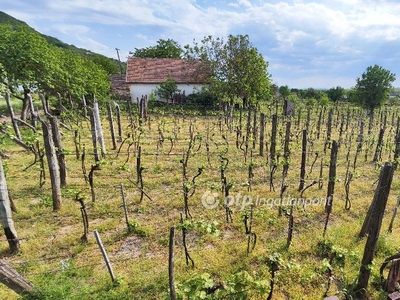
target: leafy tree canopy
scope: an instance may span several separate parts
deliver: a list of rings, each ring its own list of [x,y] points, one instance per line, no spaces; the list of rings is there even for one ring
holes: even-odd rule
[[[321,100],[320,99],[322,95],[322,93],[320,91],[316,90],[315,89],[310,87],[311,88],[308,88],[305,92],[304,97],[307,99],[313,98],[317,100]]]
[[[368,109],[372,112],[375,108],[379,107],[388,99],[389,93],[392,88],[392,84],[396,79],[395,74],[389,71],[378,65],[368,67],[361,77],[356,79],[356,87],[355,85],[357,103]]]
[[[327,91],[327,95],[331,101],[335,102],[343,100],[343,98],[345,94],[345,89],[339,86],[336,87],[332,88],[331,88]]]
[[[290,94],[290,90],[288,86],[286,85],[284,86],[280,86],[279,88],[279,92],[282,97],[287,98]]]
[[[261,101],[271,98],[271,89],[270,76],[267,71],[268,64],[263,57],[251,43],[249,39],[248,35],[229,35],[227,40],[210,36],[204,38],[199,45],[195,40],[193,46],[186,45],[185,50],[184,57],[190,59],[198,59],[202,60],[208,64],[213,74],[210,83],[210,90],[213,95],[233,105],[236,99],[241,99],[246,103],[257,105]]]
[[[109,90],[109,80],[108,73],[101,65],[70,50],[63,49],[48,44],[45,38],[38,33],[25,26],[21,26],[13,27],[8,24],[0,24],[0,60],[3,66],[3,71],[6,75],[1,77],[1,83],[5,85],[12,93],[16,93],[20,87],[24,88],[25,94],[31,90],[52,93],[70,94],[74,97],[79,98],[83,95],[93,94],[100,98],[107,95]],[[25,107],[26,97],[22,98]]]
[[[179,44],[175,41],[171,39],[163,40],[165,39],[161,39],[157,41],[157,45],[139,49],[135,47],[135,51],[133,54],[134,57],[143,58],[173,58],[180,59],[183,51]]]
[[[180,91],[177,86],[177,81],[169,77],[165,82],[159,84],[161,85],[156,89],[156,93],[160,98],[165,99],[172,100],[173,97],[175,93],[179,93]]]

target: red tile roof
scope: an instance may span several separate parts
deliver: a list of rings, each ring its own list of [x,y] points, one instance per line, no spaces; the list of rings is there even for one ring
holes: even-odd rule
[[[158,83],[165,82],[169,77],[177,81],[177,83],[204,83],[207,77],[209,77],[210,72],[206,71],[205,65],[202,61],[196,60],[161,58],[143,58],[129,57],[127,63],[127,70],[126,81],[129,83]]]

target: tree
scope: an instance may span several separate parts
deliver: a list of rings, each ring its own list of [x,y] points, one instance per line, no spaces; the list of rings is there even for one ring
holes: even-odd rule
[[[392,84],[396,79],[395,74],[377,65],[368,67],[361,77],[356,79],[356,86],[355,86],[357,102],[367,109],[372,113],[375,108],[379,107],[388,99],[389,93],[392,88]]]
[[[36,89],[40,87],[42,82],[50,78],[52,72],[48,72],[51,65],[51,61],[48,56],[48,48],[47,41],[37,33],[33,31],[28,27],[20,26],[14,28],[10,25],[4,24],[0,26],[0,58],[7,76],[2,82],[13,94],[17,98],[23,100],[23,106],[21,114],[21,119],[25,120],[27,116],[28,106],[28,100],[27,95],[31,89]],[[24,93],[24,97],[20,97],[16,94],[22,86]]]
[[[156,89],[156,93],[160,98],[170,100],[172,101],[173,99],[174,94],[175,94],[181,91],[178,89],[176,80],[175,80],[170,77],[168,77],[168,79],[164,82],[159,84],[161,85]]]
[[[23,108],[21,114],[21,119],[26,120],[29,104],[27,94],[32,91],[38,91],[54,95],[58,93],[79,98],[83,95],[95,95],[99,99],[107,96],[109,91],[110,81],[107,73],[112,69],[106,70],[104,64],[96,63],[89,57],[84,57],[80,54],[72,50],[64,49],[51,45],[39,34],[27,26],[13,28],[9,25],[0,25],[0,60],[3,66],[1,70],[0,81],[15,97],[23,101]],[[19,97],[19,91],[22,87],[25,96]]]
[[[305,98],[309,99],[311,98],[315,98],[313,99],[319,100],[321,97],[322,96],[320,91],[314,89],[310,87],[311,88],[308,88],[305,92]]]
[[[345,96],[345,92],[344,88],[338,86],[334,88],[330,88],[327,92],[327,95],[331,101],[335,102],[343,100],[344,94]]]
[[[319,104],[322,106],[326,106],[330,103],[330,99],[327,94],[323,93],[321,96],[321,98],[319,100]]]
[[[290,94],[290,90],[288,86],[286,84],[285,86],[281,86],[279,87],[279,91],[280,95],[286,99]]]
[[[100,66],[106,71],[108,75],[115,74],[119,74],[120,70],[118,65],[118,61],[114,60],[111,59],[102,55],[94,53],[91,53],[86,56],[95,63]],[[126,73],[126,64],[121,64],[122,69],[122,73]]]
[[[210,81],[210,91],[224,102],[228,102],[232,108],[236,99],[242,99],[245,104],[258,105],[260,100],[264,100],[270,98],[271,88],[270,77],[267,71],[268,64],[263,57],[251,43],[249,39],[248,35],[229,35],[226,42],[221,38],[214,39],[212,36],[205,37],[200,44],[194,41],[194,46],[186,45],[184,56],[189,59],[199,59],[207,63],[213,74]]]
[[[135,51],[133,54],[134,57],[143,58],[173,58],[180,59],[183,51],[179,44],[175,41],[171,39],[165,40],[161,39],[157,41],[157,45],[139,49],[135,47]]]

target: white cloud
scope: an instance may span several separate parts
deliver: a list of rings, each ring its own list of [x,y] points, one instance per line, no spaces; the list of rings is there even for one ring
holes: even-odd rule
[[[400,59],[393,49],[397,49],[400,45],[400,5],[399,1],[367,0],[302,0],[273,0],[269,1],[249,0],[212,1],[206,0],[161,0],[157,1],[135,0],[71,0],[67,1],[39,0],[33,4],[25,3],[26,9],[21,9],[25,1],[16,0],[10,3],[7,12],[13,12],[13,16],[24,20],[41,32],[55,36],[69,43],[76,43],[97,49],[106,47],[108,52],[116,45],[124,52],[153,45],[160,39],[172,38],[181,45],[191,44],[193,39],[200,40],[205,36],[224,37],[230,34],[249,34],[251,41],[270,62],[270,70],[280,76],[284,75],[289,79],[294,70],[304,70],[292,76],[303,76],[307,73],[312,74],[325,74],[323,70],[331,69],[338,72],[359,72],[372,63],[385,63],[390,62],[389,67],[398,68]],[[359,63],[365,64],[361,67],[354,68]],[[345,76],[338,76],[335,78],[348,78]],[[330,82],[321,80],[321,84]],[[311,76],[307,80],[315,80]]]

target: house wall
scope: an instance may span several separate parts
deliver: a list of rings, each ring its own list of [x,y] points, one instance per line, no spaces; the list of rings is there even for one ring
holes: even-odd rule
[[[140,98],[145,95],[149,96],[151,92],[151,91],[155,91],[158,86],[159,88],[159,84],[145,84],[139,83],[137,84],[129,84],[129,86],[132,102],[137,103],[137,98],[141,99]],[[191,94],[196,91],[200,91],[202,86],[201,84],[177,84],[177,88],[182,91],[181,92],[185,91],[185,95],[187,95]],[[166,99],[160,99],[157,95],[156,100],[162,101]]]

